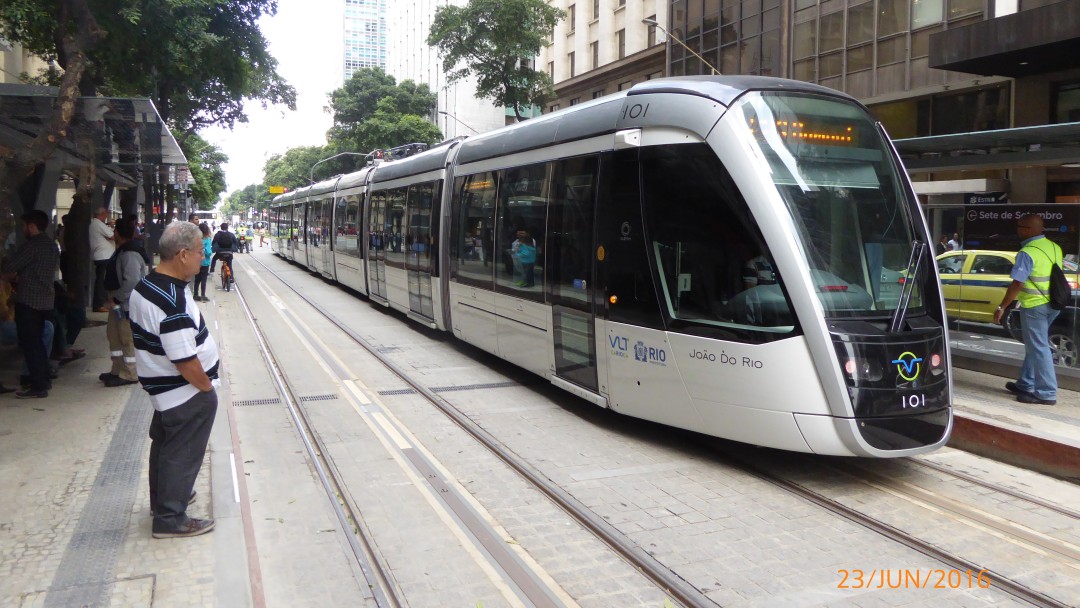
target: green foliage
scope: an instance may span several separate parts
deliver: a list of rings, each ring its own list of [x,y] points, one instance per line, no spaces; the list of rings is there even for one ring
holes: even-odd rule
[[[265,208],[272,198],[268,193],[267,185],[261,184],[252,184],[230,194],[226,199],[221,208],[221,213],[227,221],[231,221],[231,215],[246,215],[250,206],[260,209]]]
[[[356,72],[348,82],[330,94],[330,110],[334,116],[334,125],[328,133],[328,145],[324,158],[343,151],[365,153],[377,148],[390,148],[409,143],[436,143],[443,136],[436,126],[424,119],[435,109],[436,97],[425,83],[418,85],[409,80],[398,83],[379,68],[366,68]],[[341,169],[325,175],[345,172],[356,166],[356,161],[344,160],[328,163],[328,170]]]
[[[264,163],[264,178],[263,182],[267,187],[272,186],[283,186],[291,190],[309,185],[309,176],[312,168],[317,162],[334,154],[328,151],[326,146],[304,146],[288,149],[284,155],[274,154]],[[330,173],[324,173],[323,164],[316,168],[315,181],[328,177]]]
[[[364,155],[378,148],[388,149],[409,143],[435,143],[443,139],[440,130],[425,118],[435,107],[435,96],[426,85],[407,80],[400,83],[379,68],[367,68],[357,71],[349,81],[329,95],[329,111],[333,113],[334,124],[327,134],[328,145],[291,148],[283,155],[271,156],[264,166],[264,184],[294,189],[310,185],[309,178],[317,182],[333,176],[358,170],[364,166]]]
[[[177,130],[188,132],[212,123],[229,127],[246,120],[242,103],[247,99],[261,100],[265,104],[283,104],[295,110],[295,90],[282,79],[256,22],[261,16],[276,13],[276,0],[5,0],[0,3],[0,34],[42,57],[57,60],[63,68],[66,58],[55,42],[60,33],[75,26],[68,10],[62,10],[66,3],[84,3],[105,33],[104,39],[88,50],[89,64],[81,84],[82,95],[143,96],[152,98],[163,117]]]
[[[547,43],[546,37],[566,12],[549,5],[545,0],[471,0],[464,6],[445,5],[437,8],[426,43],[438,48],[449,83],[472,74],[477,78],[477,96],[514,109],[518,119],[522,118],[521,110],[528,105],[543,105],[551,96],[551,81],[547,74],[530,68],[531,61]]]
[[[214,207],[226,186],[225,176],[222,164],[228,161],[228,157],[217,148],[196,134],[184,139],[181,147],[188,160],[190,172],[195,181],[191,188],[191,195],[199,209],[208,210]]]

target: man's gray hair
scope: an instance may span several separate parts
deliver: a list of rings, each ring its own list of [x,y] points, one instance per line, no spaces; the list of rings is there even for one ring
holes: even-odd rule
[[[170,260],[177,255],[182,249],[190,248],[195,241],[202,241],[202,235],[198,226],[189,222],[173,222],[166,226],[159,240],[159,254],[162,261]]]
[[[100,207],[96,209],[94,213],[94,217],[97,217],[103,214],[108,214],[110,210],[106,207]]]

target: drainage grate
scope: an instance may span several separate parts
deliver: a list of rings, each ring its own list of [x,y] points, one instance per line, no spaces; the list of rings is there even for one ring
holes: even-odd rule
[[[377,392],[381,396],[408,395],[415,394],[418,392],[414,389],[410,388],[401,389],[383,390]]]
[[[467,385],[463,385],[440,387],[432,387],[431,390],[436,393],[445,392],[470,391],[475,390],[499,388],[508,388],[520,386],[520,383],[514,382],[501,382],[497,383],[491,383]]]
[[[314,401],[323,401],[336,400],[340,397],[336,394],[326,394],[322,395],[318,395],[302,396],[298,399],[303,402]]]
[[[281,402],[280,398],[274,397],[275,398],[245,400],[235,401],[231,404],[234,406],[245,406],[268,405],[277,404]]]

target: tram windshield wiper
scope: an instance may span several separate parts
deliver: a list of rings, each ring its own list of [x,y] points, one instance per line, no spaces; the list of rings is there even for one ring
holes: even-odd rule
[[[912,294],[918,282],[917,278],[922,259],[925,255],[927,244],[916,239],[912,244],[912,253],[905,274],[906,279],[902,288],[899,301],[890,323],[890,333],[897,333],[901,329]]]

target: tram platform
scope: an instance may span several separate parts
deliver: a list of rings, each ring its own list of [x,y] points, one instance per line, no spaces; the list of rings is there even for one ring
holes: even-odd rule
[[[217,523],[214,532],[196,538],[153,540],[146,487],[147,436],[151,407],[145,393],[135,386],[106,389],[96,376],[110,367],[103,323],[85,329],[78,341],[88,356],[62,367],[47,400],[16,400],[11,392],[0,396],[0,582],[0,605],[25,607],[88,605],[131,606],[241,606],[290,605],[290,598],[266,593],[258,562],[269,558],[254,549],[254,528],[267,522],[252,522],[252,505],[279,511],[303,522],[311,537],[321,532],[315,508],[293,505],[298,497],[264,488],[248,495],[239,425],[251,419],[236,415],[232,387],[225,385],[207,456],[196,485],[197,499],[189,511],[195,517],[213,517]],[[1061,390],[1056,406],[1021,405],[1004,391],[1004,378],[958,369],[955,376],[956,425],[953,446],[1074,479],[1080,476],[1080,391]],[[235,369],[259,346],[249,331],[231,331],[223,342],[223,359]],[[0,378],[8,388],[16,384],[18,360],[13,350],[0,347]],[[219,319],[213,302],[204,307],[216,333],[233,319]],[[102,323],[104,315],[91,313],[90,320]]]

